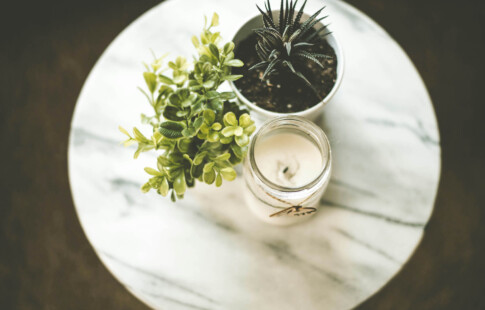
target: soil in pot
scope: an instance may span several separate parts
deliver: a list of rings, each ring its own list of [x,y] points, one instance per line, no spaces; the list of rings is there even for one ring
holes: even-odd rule
[[[277,76],[272,76],[269,83],[261,80],[265,68],[260,68],[249,71],[249,68],[260,61],[256,53],[255,46],[257,42],[257,35],[253,33],[247,38],[237,45],[235,51],[235,57],[242,60],[245,64],[242,68],[233,68],[233,74],[242,74],[243,78],[233,82],[243,96],[265,110],[282,113],[289,113],[303,111],[321,102],[330,92],[335,84],[336,76],[337,58],[334,49],[330,46],[326,40],[317,45],[313,46],[311,52],[321,53],[333,57],[330,59],[323,59],[322,63],[325,69],[323,69],[313,62],[308,60],[298,64],[298,67],[305,76],[313,85],[317,93],[308,86],[299,78],[288,70],[281,73]]]

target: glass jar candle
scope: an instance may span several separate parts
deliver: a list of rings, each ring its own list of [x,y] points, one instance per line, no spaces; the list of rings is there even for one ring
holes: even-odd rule
[[[250,209],[257,217],[266,222],[278,225],[288,225],[303,221],[314,215],[317,211],[320,199],[326,189],[330,179],[332,162],[330,145],[327,138],[322,129],[304,118],[295,116],[286,116],[266,121],[254,136],[249,146],[248,154],[244,162],[244,177],[246,184],[244,196],[247,204]]]

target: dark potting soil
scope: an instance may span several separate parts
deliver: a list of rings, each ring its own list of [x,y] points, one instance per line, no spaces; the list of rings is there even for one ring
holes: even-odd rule
[[[233,68],[233,74],[243,74],[242,78],[234,82],[239,91],[250,101],[262,108],[271,111],[284,113],[297,112],[305,110],[317,104],[327,96],[335,84],[336,78],[336,74],[337,58],[334,50],[325,40],[318,45],[312,46],[310,51],[327,55],[333,57],[330,59],[322,59],[323,69],[313,62],[309,60],[302,61],[293,66],[301,71],[308,80],[312,83],[318,94],[307,85],[299,78],[288,70],[276,76],[272,76],[269,83],[260,79],[264,72],[264,67],[249,71],[249,68],[260,61],[256,53],[255,46],[257,42],[257,34],[253,34],[238,44],[235,49],[235,58],[240,59],[244,62],[244,66],[240,68]]]

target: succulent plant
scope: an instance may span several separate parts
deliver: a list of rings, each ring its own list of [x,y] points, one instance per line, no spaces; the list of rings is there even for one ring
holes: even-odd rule
[[[333,58],[324,54],[312,52],[312,47],[322,41],[329,32],[321,33],[326,29],[327,25],[317,30],[313,29],[315,25],[328,16],[317,18],[325,7],[323,7],[316,12],[309,18],[302,23],[301,20],[307,0],[304,1],[298,12],[295,11],[298,0],[289,2],[281,0],[278,22],[274,20],[270,0],[266,0],[265,5],[266,12],[257,6],[262,15],[264,27],[253,30],[258,35],[258,41],[255,47],[257,54],[261,61],[250,68],[252,70],[259,68],[265,69],[261,79],[269,82],[270,77],[285,71],[290,72],[295,75],[316,92],[310,81],[302,72],[300,65],[306,61],[310,61],[324,69],[320,59]]]

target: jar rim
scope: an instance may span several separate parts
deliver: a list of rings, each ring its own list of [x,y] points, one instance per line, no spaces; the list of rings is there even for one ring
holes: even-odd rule
[[[331,151],[330,144],[327,137],[322,129],[311,121],[299,116],[284,116],[282,117],[277,117],[265,122],[256,133],[252,139],[249,147],[248,158],[252,169],[256,175],[262,182],[265,185],[274,190],[290,193],[291,192],[299,192],[313,187],[319,183],[325,176],[331,165]],[[278,185],[270,180],[262,174],[255,160],[255,150],[256,144],[260,138],[268,133],[273,129],[281,129],[283,126],[306,134],[305,137],[310,137],[322,153],[322,158],[326,158],[325,162],[322,166],[321,170],[317,177],[311,181],[299,187],[289,187]]]

